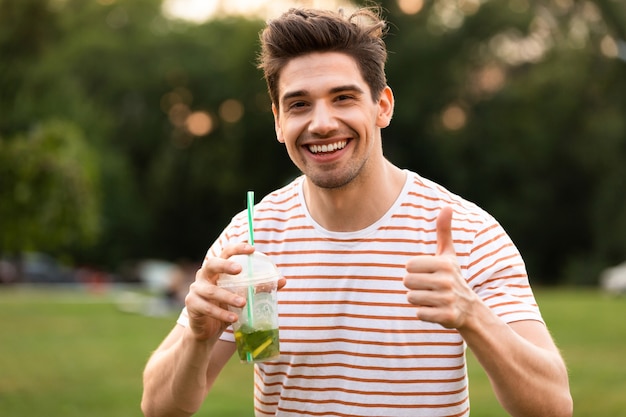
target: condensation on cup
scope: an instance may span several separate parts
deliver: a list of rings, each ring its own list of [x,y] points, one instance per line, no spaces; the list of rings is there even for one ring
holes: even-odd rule
[[[249,255],[235,255],[228,259],[242,265],[242,270],[238,275],[220,274],[217,285],[245,298],[247,304],[242,308],[229,306],[229,310],[237,314],[238,320],[232,324],[236,342],[239,359],[245,363],[263,362],[275,359],[280,355],[277,294],[277,285],[280,275],[275,265],[267,255],[257,251]]]

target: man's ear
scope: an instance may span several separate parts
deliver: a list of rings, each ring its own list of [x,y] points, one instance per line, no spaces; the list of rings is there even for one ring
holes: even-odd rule
[[[383,128],[387,127],[390,123],[393,115],[394,107],[394,98],[393,93],[390,87],[386,86],[381,93],[379,101],[379,109],[377,117],[376,124],[378,127]]]
[[[278,142],[283,143],[285,142],[283,134],[282,129],[280,126],[279,119],[279,111],[276,106],[272,103],[272,111],[274,118],[276,135]]]

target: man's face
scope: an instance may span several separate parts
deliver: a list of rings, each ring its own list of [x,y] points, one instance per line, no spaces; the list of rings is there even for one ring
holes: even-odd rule
[[[338,188],[346,185],[372,167],[377,165],[372,160],[382,157],[380,130],[389,124],[393,108],[393,97],[390,89],[386,88],[377,102],[373,101],[371,91],[362,77],[354,58],[342,53],[327,52],[308,54],[291,60],[281,71],[278,84],[279,98],[278,108],[273,107],[277,137],[280,142],[285,143],[289,156],[297,167],[316,185],[323,188]]]

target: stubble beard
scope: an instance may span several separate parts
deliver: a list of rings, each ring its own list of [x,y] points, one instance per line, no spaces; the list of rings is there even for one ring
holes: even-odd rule
[[[358,180],[358,178],[361,173],[366,162],[366,160],[358,164],[352,163],[342,169],[339,167],[330,167],[322,172],[307,172],[306,168],[303,172],[313,184],[317,187],[328,190],[336,190],[344,188]]]

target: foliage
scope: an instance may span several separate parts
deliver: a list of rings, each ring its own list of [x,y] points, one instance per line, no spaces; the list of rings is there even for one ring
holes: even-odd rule
[[[395,0],[381,1],[390,24],[388,78],[397,98],[393,124],[384,131],[385,152],[392,161],[434,179],[479,204],[499,219],[521,249],[533,280],[549,283],[563,282],[593,283],[602,267],[626,260],[626,190],[626,122],[624,46],[626,11],[619,1],[601,0],[593,2],[471,1],[435,0],[413,14],[404,13]],[[124,0],[89,2],[78,0],[0,0],[0,136],[17,141],[46,120],[70,120],[81,130],[100,167],[101,231],[95,246],[56,247],[78,260],[114,268],[126,259],[151,257],[199,259],[236,210],[245,209],[245,191],[252,188],[260,197],[298,174],[275,139],[272,116],[261,73],[254,66],[262,21],[230,16],[198,24],[164,18],[160,0]],[[209,126],[203,131],[193,130],[191,115]]]
[[[53,250],[58,247],[71,247],[77,244],[93,242],[99,230],[99,206],[98,177],[96,162],[80,131],[76,126],[66,122],[50,121],[36,127],[25,137],[18,137],[0,141],[0,231],[0,252],[17,252],[34,249]]]
[[[626,100],[618,91],[626,91],[626,55],[617,60],[606,51],[618,44],[625,24],[626,10],[609,1],[595,3],[485,2],[481,7],[457,11],[456,20],[448,16],[455,11],[442,10],[443,1],[428,3],[418,15],[402,15],[389,6],[395,24],[388,42],[391,51],[389,70],[392,87],[396,79],[397,116],[385,137],[389,154],[397,161],[435,179],[485,208],[501,221],[521,249],[533,280],[555,284],[566,277],[571,282],[588,284],[595,282],[600,268],[626,260],[626,193],[626,178],[623,165],[617,161],[626,159],[626,124],[623,117]],[[611,6],[615,13],[606,21],[602,5]]]

